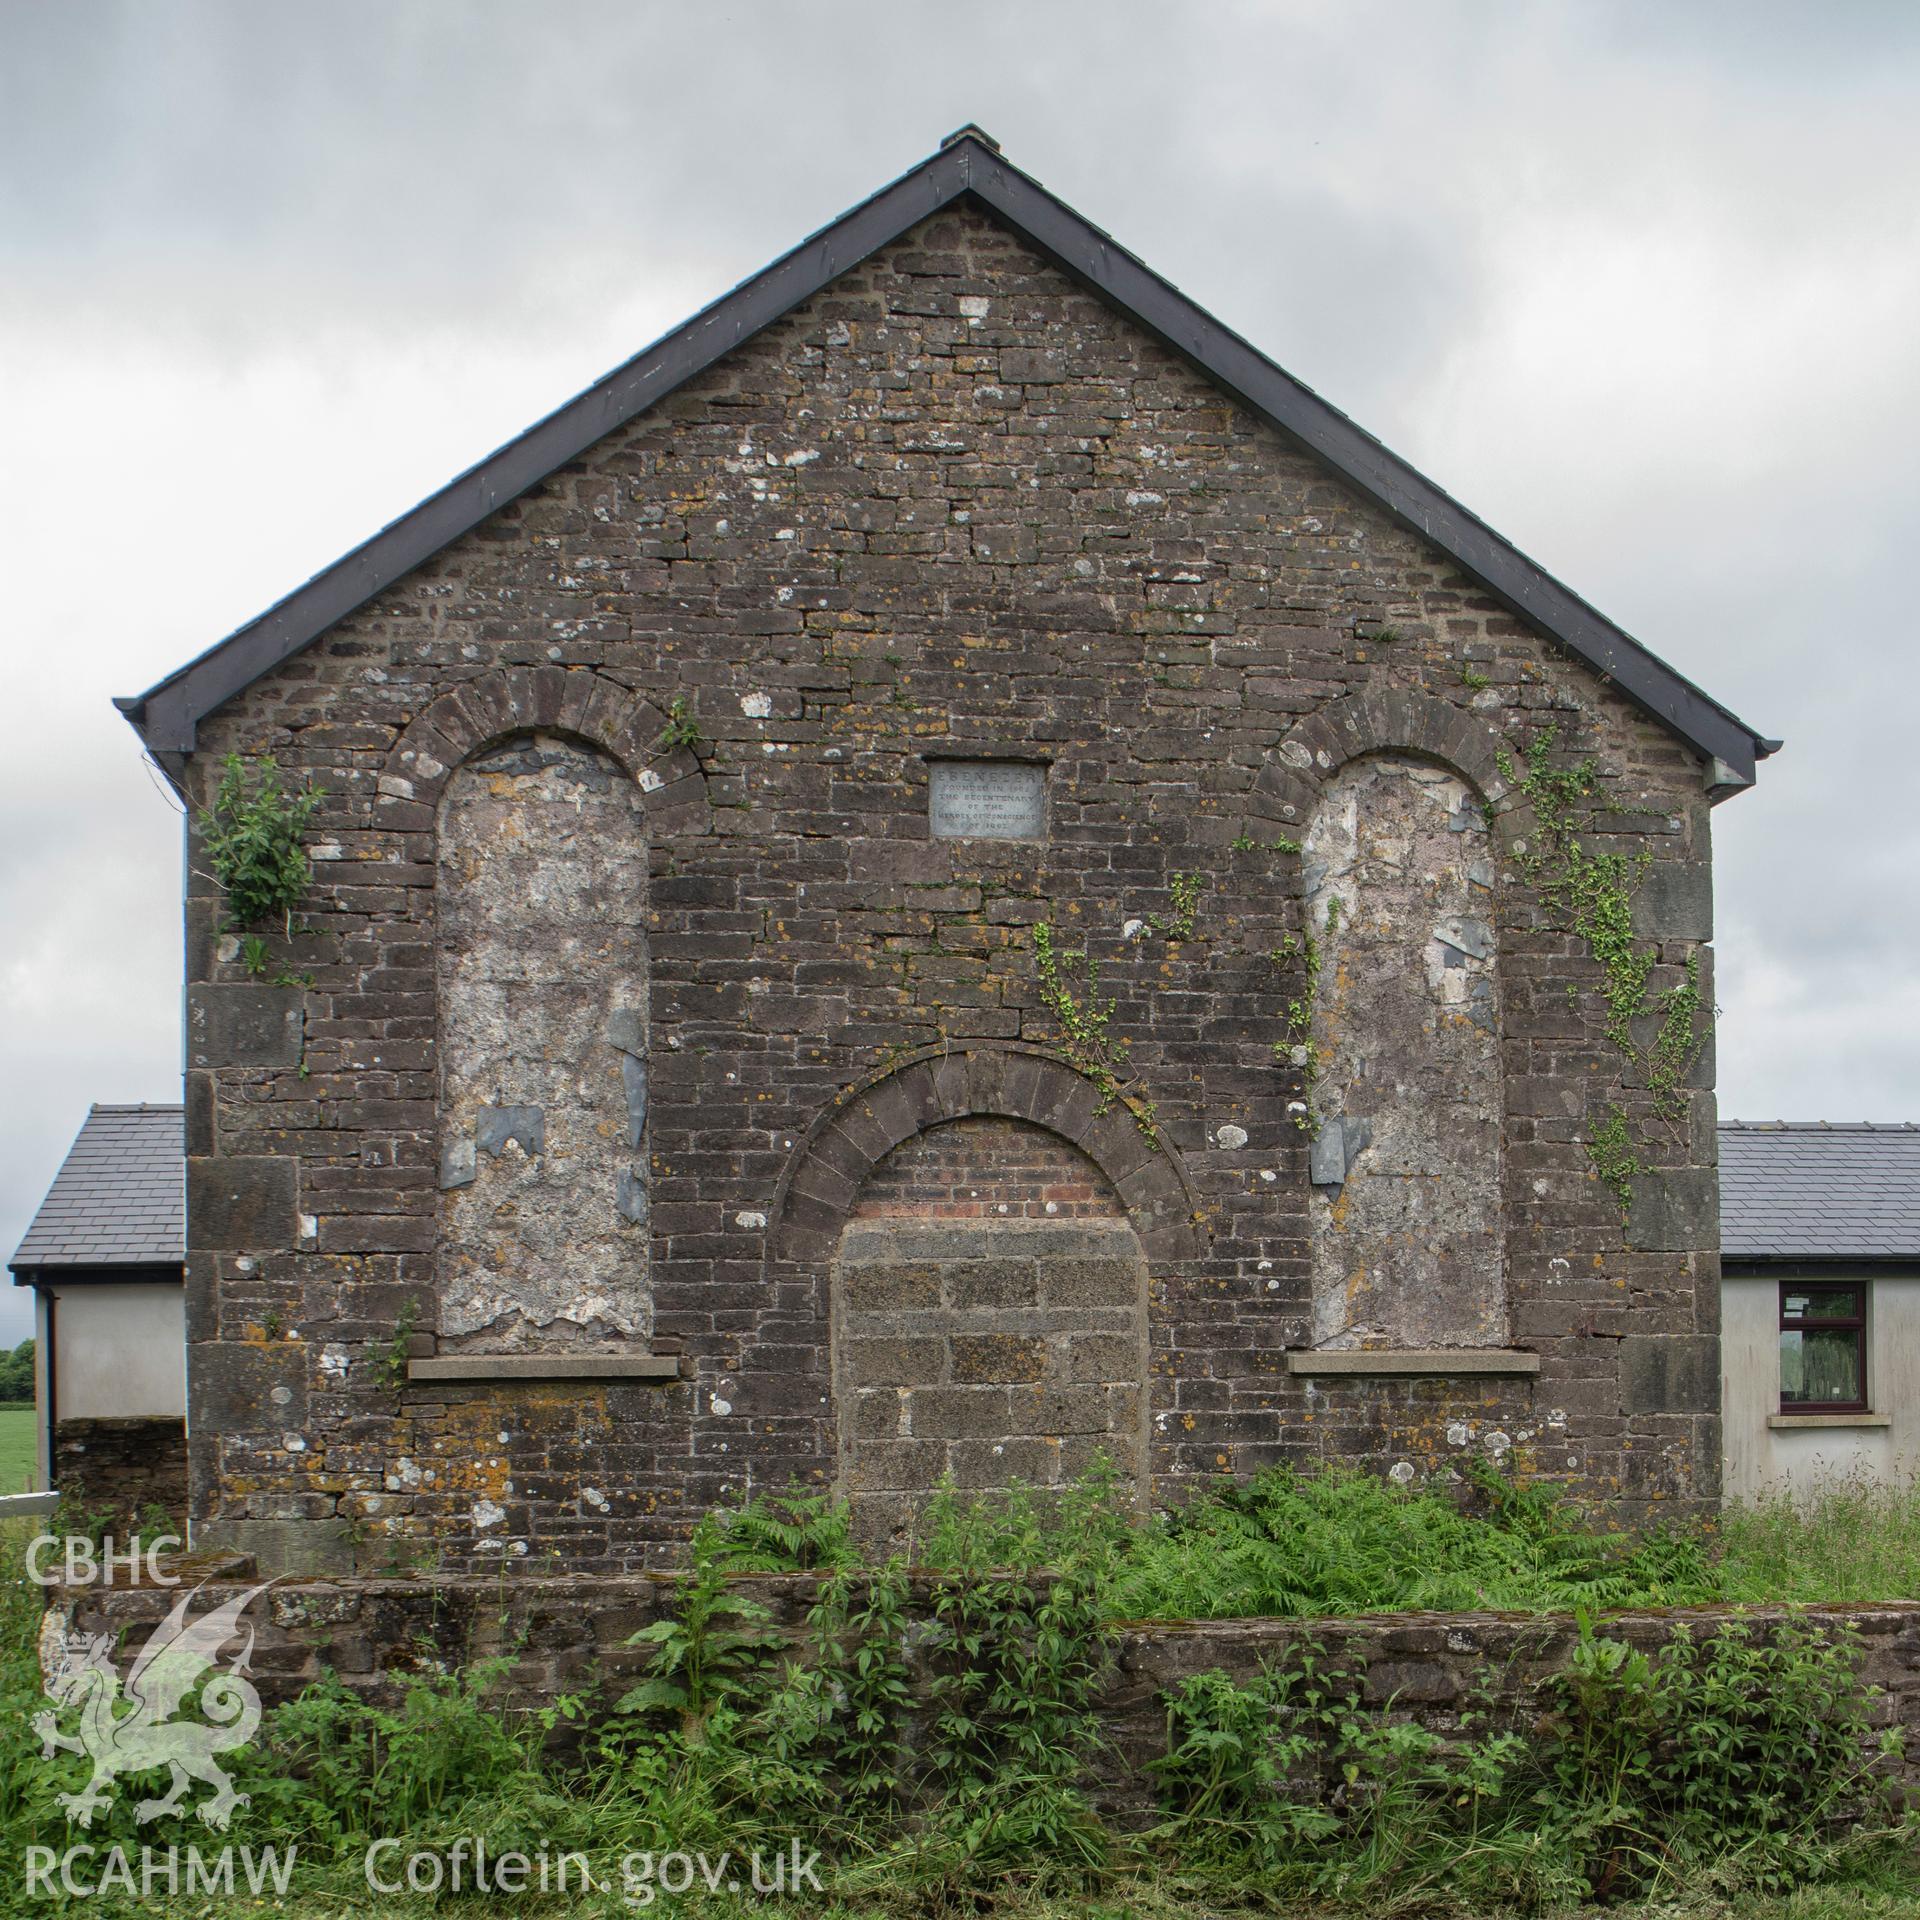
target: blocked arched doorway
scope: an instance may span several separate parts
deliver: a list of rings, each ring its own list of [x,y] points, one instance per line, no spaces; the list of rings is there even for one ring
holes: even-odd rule
[[[944,1477],[966,1491],[1065,1485],[1104,1455],[1136,1489],[1144,1483],[1148,1416],[1148,1257],[1113,1184],[1086,1152],[1042,1125],[1001,1115],[977,1115],[940,1122],[896,1145],[866,1174],[841,1232],[830,1272],[837,1476],[864,1537],[906,1545],[925,1498]]]

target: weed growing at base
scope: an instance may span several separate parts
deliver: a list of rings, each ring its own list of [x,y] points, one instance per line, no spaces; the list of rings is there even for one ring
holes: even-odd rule
[[[1860,1497],[1835,1520],[1783,1508],[1734,1516],[1718,1554],[1704,1531],[1638,1539],[1593,1525],[1545,1494],[1481,1473],[1476,1512],[1353,1474],[1273,1472],[1208,1490],[1180,1515],[1139,1518],[1110,1472],[1047,1496],[934,1497],[905,1561],[866,1561],[841,1507],[817,1492],[764,1497],[701,1523],[672,1617],[640,1636],[646,1671],[611,1703],[568,1695],[526,1712],[504,1708],[507,1658],[446,1676],[424,1659],[394,1707],[372,1707],[332,1677],[271,1714],[233,1772],[250,1801],[225,1839],[299,1845],[292,1912],[354,1910],[366,1844],[391,1833],[424,1852],[480,1840],[490,1855],[580,1852],[605,1869],[634,1851],[775,1849],[797,1835],[826,1860],[833,1912],[975,1909],[1041,1914],[1222,1914],[1241,1902],[1383,1912],[1531,1913],[1589,1899],[1725,1897],[1753,1913],[1771,1889],[1912,1884],[1911,1843],[1878,1768],[1851,1644],[1793,1624],[1761,1636],[1737,1624],[1646,1657],[1607,1636],[1599,1609],[1759,1593],[1768,1580],[1819,1584],[1816,1560],[1841,1533],[1879,1530],[1878,1558],[1855,1539],[1850,1578],[1920,1565],[1920,1497]],[[1161,1697],[1168,1737],[1151,1774],[1161,1813],[1145,1833],[1103,1820],[1092,1795],[1113,1622],[1123,1618],[1481,1606],[1579,1609],[1582,1633],[1571,1663],[1520,1715],[1487,1715],[1448,1737],[1394,1719],[1367,1695],[1364,1672],[1308,1642],[1252,1680],[1196,1674]],[[16,1577],[0,1592],[0,1856],[73,1841],[55,1802],[79,1762],[42,1759],[26,1723],[43,1702],[34,1657],[38,1592]],[[823,1575],[804,1633],[782,1633],[736,1574],[793,1569]],[[184,1845],[205,1837],[187,1824],[135,1830],[128,1797],[88,1841]],[[602,1907],[527,1901],[527,1912],[582,1914]]]

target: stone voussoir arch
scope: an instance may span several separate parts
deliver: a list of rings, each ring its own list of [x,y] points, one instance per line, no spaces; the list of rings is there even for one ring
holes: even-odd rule
[[[1378,688],[1347,695],[1302,718],[1278,743],[1256,780],[1247,807],[1247,829],[1260,838],[1269,833],[1297,838],[1311,817],[1326,783],[1349,762],[1371,753],[1403,752],[1446,767],[1470,780],[1484,799],[1497,833],[1507,836],[1506,818],[1520,800],[1500,771],[1501,752],[1511,750],[1500,727],[1479,714],[1417,690]]]
[[[1207,1248],[1197,1197],[1171,1146],[1146,1139],[1130,1111],[1117,1103],[1102,1115],[1100,1090],[1079,1073],[1047,1052],[1003,1041],[925,1051],[884,1071],[837,1100],[796,1145],[776,1191],[769,1249],[774,1262],[821,1263],[831,1257],[868,1174],[890,1150],[927,1128],[975,1115],[1024,1120],[1053,1132],[1086,1153],[1113,1185],[1150,1261],[1175,1261],[1197,1257]]]
[[[712,820],[703,771],[689,748],[660,744],[668,720],[646,697],[593,669],[545,666],[493,668],[443,691],[408,724],[388,754],[377,783],[376,822],[382,810],[436,807],[454,770],[486,746],[515,734],[544,729],[570,735],[607,752],[633,776],[646,794],[648,831],[654,837],[711,831]]]

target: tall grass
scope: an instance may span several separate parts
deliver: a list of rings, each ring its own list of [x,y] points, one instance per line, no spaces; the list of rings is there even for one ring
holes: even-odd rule
[[[1720,1523],[1719,1581],[1726,1599],[1743,1603],[1856,1603],[1920,1599],[1920,1484],[1903,1487],[1877,1486],[1859,1479],[1840,1479],[1797,1502],[1780,1493],[1727,1509]]]

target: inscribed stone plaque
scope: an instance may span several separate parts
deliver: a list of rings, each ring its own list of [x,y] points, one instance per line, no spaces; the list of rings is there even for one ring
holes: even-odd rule
[[[933,837],[1038,840],[1045,837],[1044,767],[1005,761],[934,761],[930,768],[930,818]]]

